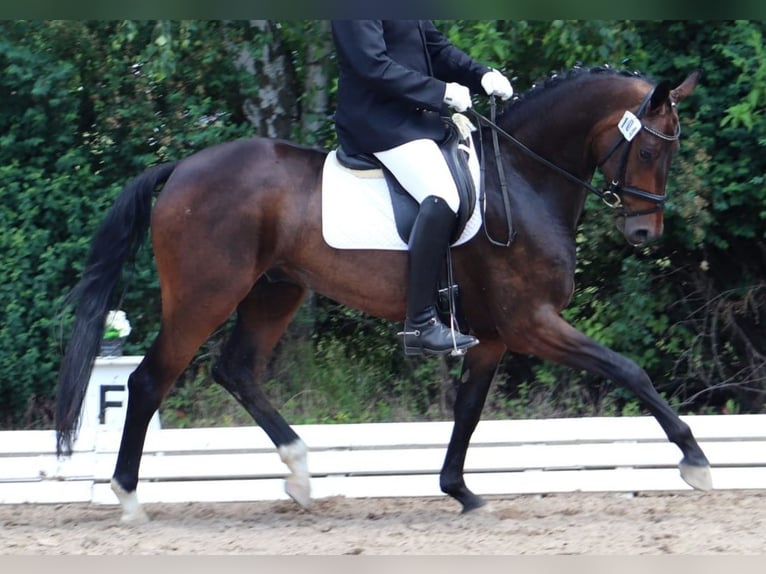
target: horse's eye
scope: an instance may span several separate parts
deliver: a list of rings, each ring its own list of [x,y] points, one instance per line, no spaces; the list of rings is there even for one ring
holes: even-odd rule
[[[648,161],[652,159],[652,154],[649,150],[645,149],[640,149],[639,151],[639,155],[642,160]]]

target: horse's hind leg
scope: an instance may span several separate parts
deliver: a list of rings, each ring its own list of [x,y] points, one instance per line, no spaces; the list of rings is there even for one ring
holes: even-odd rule
[[[525,332],[525,352],[533,353],[540,357],[577,369],[582,369],[609,379],[632,392],[657,420],[665,432],[669,440],[677,445],[684,454],[679,466],[682,478],[693,487],[702,490],[710,490],[712,486],[709,463],[687,424],[683,422],[662,397],[658,394],[646,372],[633,361],[597,343],[572,327],[558,315],[544,312],[539,315],[540,320],[534,329]]]
[[[273,281],[264,275],[237,308],[237,318],[231,335],[213,369],[214,379],[231,393],[244,407],[274,443],[282,460],[291,471],[285,482],[285,490],[301,507],[308,508],[311,502],[306,446],[303,442],[268,400],[259,384],[258,378],[266,366],[271,352],[303,300],[306,290],[303,286],[287,281]]]
[[[177,312],[163,315],[162,327],[156,339],[137,368],[130,376],[128,382],[128,403],[122,437],[111,486],[123,508],[122,522],[142,522],[148,520],[138,501],[136,494],[139,470],[148,424],[167,393],[188,364],[196,351],[213,330],[226,320],[240,296],[231,292],[230,305],[225,305],[226,297],[222,297],[217,305],[209,304],[204,315],[189,311],[194,305],[176,305]]]

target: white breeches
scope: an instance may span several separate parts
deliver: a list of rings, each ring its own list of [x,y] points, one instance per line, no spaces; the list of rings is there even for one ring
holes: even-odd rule
[[[435,196],[443,199],[453,212],[457,213],[460,203],[458,191],[447,162],[437,144],[431,139],[418,139],[384,151],[373,153],[377,158],[390,170],[407,192],[411,195],[420,203],[429,196]]]

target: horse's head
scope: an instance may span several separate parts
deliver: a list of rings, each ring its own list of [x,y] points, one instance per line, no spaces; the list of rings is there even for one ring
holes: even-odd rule
[[[676,106],[692,92],[701,74],[695,70],[674,90],[666,80],[653,87],[648,85],[637,109],[619,111],[610,121],[612,128],[603,130],[594,142],[600,169],[609,183],[603,199],[616,210],[618,227],[628,242],[634,245],[640,245],[660,237],[663,231],[663,211],[665,200],[665,186],[672,158],[679,146],[680,126]]]

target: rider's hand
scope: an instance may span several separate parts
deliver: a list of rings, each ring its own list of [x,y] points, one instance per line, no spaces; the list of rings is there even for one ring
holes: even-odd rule
[[[451,82],[453,83],[447,83],[444,98],[444,102],[458,112],[461,113],[465,111],[472,106],[470,91],[467,87],[457,83]]]
[[[510,82],[503,74],[498,71],[493,69],[482,76],[481,80],[481,84],[488,96],[498,96],[503,100],[508,100],[513,94],[513,89]]]

